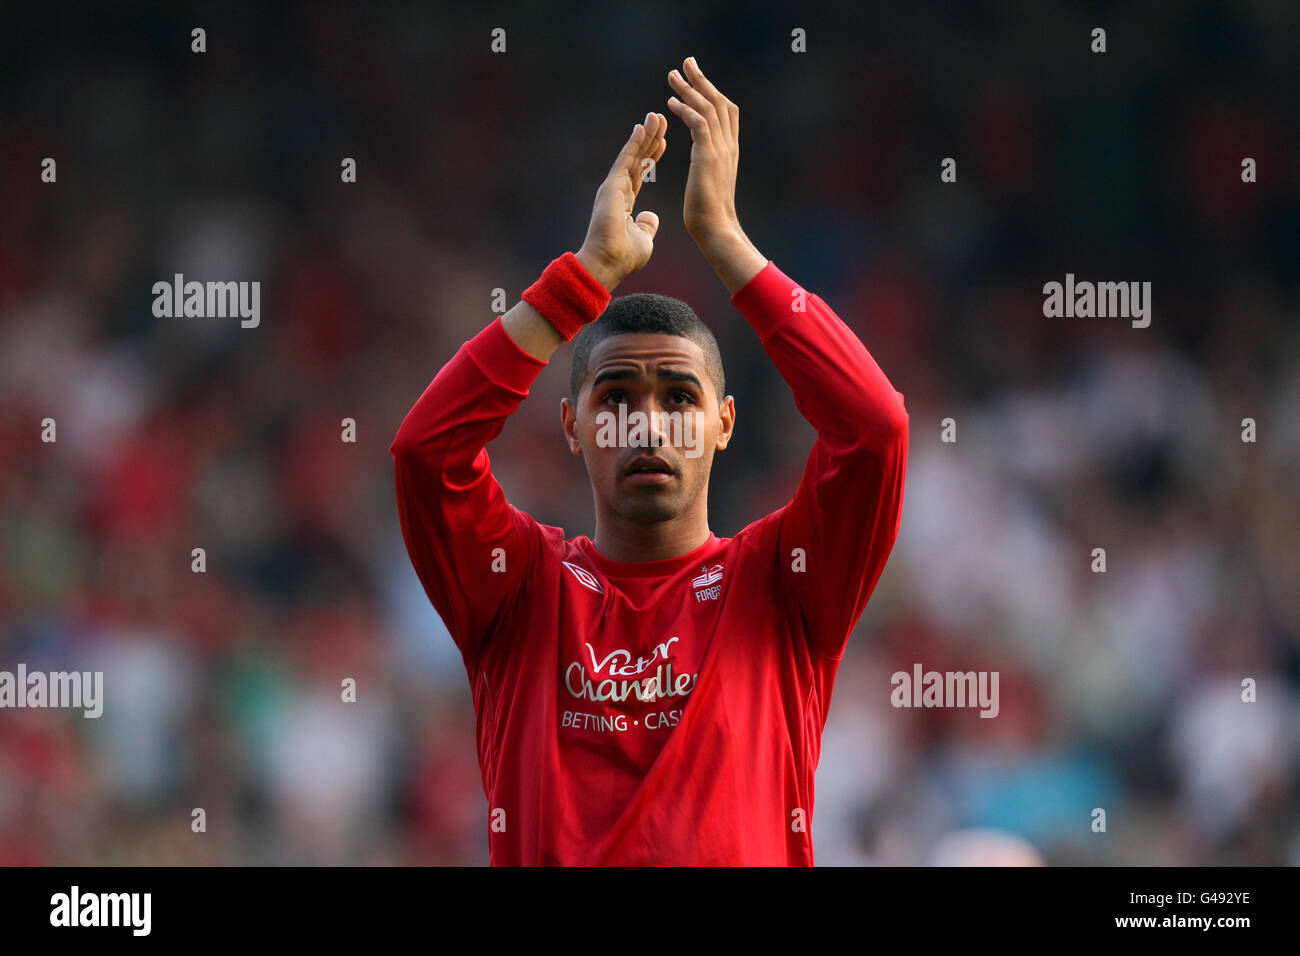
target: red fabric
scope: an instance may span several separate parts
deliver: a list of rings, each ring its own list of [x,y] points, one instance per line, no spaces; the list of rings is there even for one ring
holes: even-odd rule
[[[540,312],[556,329],[566,341],[571,340],[583,326],[595,320],[605,309],[611,298],[609,291],[587,272],[572,252],[566,252],[548,265],[539,279],[522,294],[521,298]]]
[[[729,538],[711,537],[695,551],[667,560],[624,564],[606,559],[585,536],[566,540],[562,529],[540,524],[507,502],[485,451],[545,364],[519,349],[497,320],[461,348],[418,399],[392,443],[402,532],[414,567],[462,653],[473,694],[492,864],[733,865],[813,865],[811,824],[820,741],[840,657],[893,548],[900,521],[909,432],[905,404],[860,341],[818,296],[806,294],[806,311],[792,311],[796,284],[771,263],[731,299],[750,322],[818,436],[792,501]],[[499,547],[507,557],[505,570],[494,574],[493,553]],[[791,569],[795,548],[805,549],[806,570]],[[598,696],[626,692],[622,700],[591,700],[587,680]]]

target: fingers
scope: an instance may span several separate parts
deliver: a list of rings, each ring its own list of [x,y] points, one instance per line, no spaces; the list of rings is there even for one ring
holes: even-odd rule
[[[726,142],[738,139],[738,107],[723,96],[699,68],[695,58],[691,57],[684,62],[685,75],[675,69],[668,74],[669,83],[681,99],[676,101],[691,109],[705,120],[707,131],[712,135],[721,136]],[[669,106],[695,131],[691,117],[670,99]]]
[[[686,77],[695,89],[713,104],[719,116],[720,124],[725,130],[730,132],[732,142],[738,141],[739,123],[739,107],[725,97],[707,78],[700,69],[695,58],[690,56],[685,62]]]
[[[738,141],[739,107],[723,95],[702,72],[695,57],[689,57],[684,63],[687,81],[707,99],[713,104],[718,114],[720,123],[725,132],[730,132],[732,141]]]
[[[666,134],[668,127],[668,119],[660,113],[653,114],[655,115],[658,127],[657,140],[657,145],[650,154],[651,158],[657,163],[662,157],[666,150]]]
[[[612,180],[626,173],[635,162],[639,151],[643,148],[646,132],[643,124],[638,123],[634,126],[629,138],[620,152],[610,170],[606,180]]]
[[[677,92],[678,96],[669,98],[668,105],[686,124],[691,131],[695,142],[707,143],[713,137],[722,135],[716,112],[709,101],[690,86],[676,69],[668,74],[669,85]]]
[[[634,192],[638,192],[651,166],[661,158],[666,149],[666,134],[668,123],[667,118],[660,113],[647,113],[648,119],[644,125],[645,131],[642,136],[641,147],[634,160],[634,167],[631,172]]]
[[[646,148],[643,157],[648,158],[657,163],[666,150],[666,134],[668,126],[668,119],[660,113],[651,113],[648,128],[648,137],[646,141]]]
[[[666,117],[661,113],[651,112],[651,126],[653,132],[661,141],[666,134],[668,126],[668,122]]]
[[[658,113],[650,112],[642,123],[637,123],[630,136],[610,170],[607,181],[630,181],[634,195],[640,188],[646,158],[656,163],[666,150],[667,118]]]
[[[700,69],[694,57],[689,57],[684,62],[685,77],[695,89],[708,99],[717,107],[721,108],[726,102],[725,98],[704,75]]]
[[[722,94],[702,72],[695,57],[690,57],[684,62],[685,76],[694,88],[713,104],[724,130],[730,132],[733,140],[738,139],[738,123],[739,107]]]
[[[653,239],[656,234],[659,227],[659,218],[656,213],[645,209],[636,216],[634,222],[649,238]]]
[[[693,141],[702,145],[707,145],[713,137],[708,120],[699,112],[675,97],[669,97],[668,106],[675,114],[679,116],[691,131]]]
[[[636,123],[633,128],[631,133],[617,157],[607,178],[612,179],[628,170],[635,161],[646,142],[646,131],[644,123]]]

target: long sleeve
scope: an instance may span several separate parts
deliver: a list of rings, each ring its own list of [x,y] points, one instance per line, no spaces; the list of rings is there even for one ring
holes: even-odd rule
[[[546,363],[524,352],[510,337],[499,318],[463,345],[439,372],[404,419],[390,448],[395,461],[398,508],[404,541],[417,575],[468,664],[478,659],[499,615],[511,606],[543,546],[542,528],[532,517],[511,505],[492,473],[485,445],[499,434],[507,417],[518,407]]]
[[[785,507],[755,523],[757,532],[774,540],[782,579],[787,582],[793,613],[800,613],[811,650],[826,657],[839,658],[888,560],[900,526],[908,442],[908,417],[901,394],[895,390],[861,341],[819,296],[805,291],[771,262],[730,300],[753,325],[766,352],[792,391],[797,407],[818,434],[795,496]]]

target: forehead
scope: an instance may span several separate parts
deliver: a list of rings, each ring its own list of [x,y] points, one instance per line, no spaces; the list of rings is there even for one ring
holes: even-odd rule
[[[659,333],[626,333],[611,336],[600,341],[592,348],[588,362],[588,380],[593,382],[595,376],[604,371],[625,369],[634,374],[654,377],[660,367],[668,369],[692,370],[702,379],[706,371],[705,351],[694,340],[679,336]]]

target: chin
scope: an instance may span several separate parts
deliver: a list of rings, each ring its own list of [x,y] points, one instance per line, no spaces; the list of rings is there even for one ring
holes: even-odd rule
[[[645,523],[663,522],[678,517],[684,510],[676,496],[646,496],[637,498],[623,497],[616,510],[624,517],[630,520]]]

